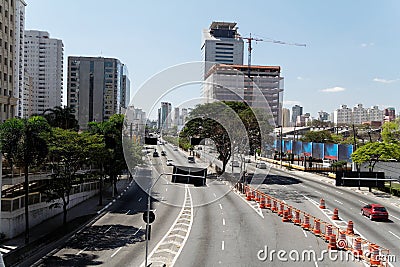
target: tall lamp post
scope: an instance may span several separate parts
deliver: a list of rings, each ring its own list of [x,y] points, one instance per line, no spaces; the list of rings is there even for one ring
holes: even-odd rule
[[[282,169],[282,158],[283,150],[282,143],[283,127],[284,126],[280,125],[276,127],[280,129],[279,133],[280,139],[280,166]]]
[[[148,249],[149,231],[149,227],[150,223],[149,223],[151,203],[151,191],[156,184],[160,177],[164,175],[172,175],[169,173],[161,173],[155,181],[149,188],[147,193],[148,193],[147,205],[147,209],[146,214],[147,212],[146,227],[146,237],[145,256],[145,267],[149,266],[148,265]]]

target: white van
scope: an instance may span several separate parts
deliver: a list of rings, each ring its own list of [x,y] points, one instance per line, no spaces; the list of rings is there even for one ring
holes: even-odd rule
[[[324,159],[322,163],[322,166],[325,167],[331,167],[331,160],[328,160]]]

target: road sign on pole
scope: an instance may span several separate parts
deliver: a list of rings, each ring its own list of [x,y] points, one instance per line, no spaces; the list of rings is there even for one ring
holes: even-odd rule
[[[147,212],[144,212],[143,214],[143,218],[144,222],[148,223],[150,224],[154,222],[155,218],[155,213],[153,211],[149,211],[148,214],[149,214],[147,217]]]

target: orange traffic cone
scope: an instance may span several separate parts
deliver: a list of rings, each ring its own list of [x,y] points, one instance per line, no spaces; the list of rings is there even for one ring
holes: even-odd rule
[[[337,207],[336,209],[335,207],[333,215],[331,218],[334,220],[339,220],[338,211]]]

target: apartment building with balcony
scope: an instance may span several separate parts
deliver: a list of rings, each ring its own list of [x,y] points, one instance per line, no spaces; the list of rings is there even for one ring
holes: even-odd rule
[[[205,82],[202,93],[207,102],[212,102],[216,100],[223,101],[245,101],[250,107],[259,108],[264,108],[268,105],[276,126],[282,122],[281,112],[283,99],[283,77],[280,76],[280,66],[250,66],[250,73],[248,65],[237,65],[215,64],[208,72],[205,78]]]
[[[0,0],[0,72],[0,122],[3,122],[9,118],[15,117],[16,113],[17,97],[18,96],[14,88],[15,74],[14,55],[16,48],[15,42],[16,22],[15,20],[16,16],[16,1]]]
[[[30,99],[22,98],[22,104],[21,117],[28,117],[34,114],[40,114],[47,110],[61,105],[62,100],[63,80],[63,54],[64,50],[62,40],[53,38],[50,38],[49,32],[36,30],[26,30],[24,38],[24,63],[25,71],[24,75],[28,75],[31,82],[31,86],[29,94],[22,94],[20,96],[29,95]]]
[[[129,100],[130,83],[127,73],[127,67],[115,58],[68,56],[68,63],[67,92],[67,106],[71,108],[82,130],[87,129],[87,123],[94,121],[100,122],[108,120],[113,114],[121,114],[124,108],[127,108],[126,104]]]

